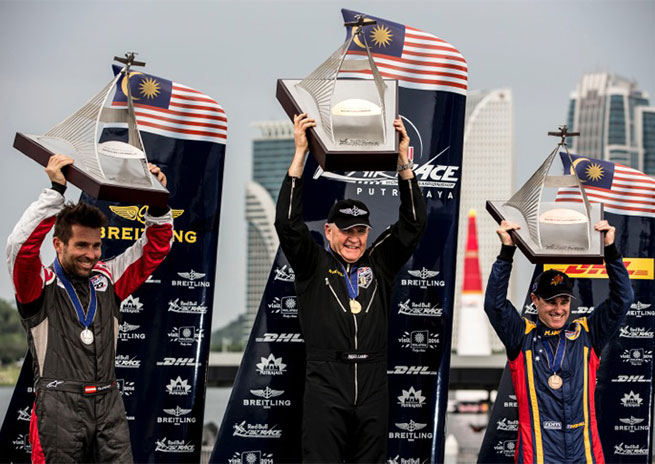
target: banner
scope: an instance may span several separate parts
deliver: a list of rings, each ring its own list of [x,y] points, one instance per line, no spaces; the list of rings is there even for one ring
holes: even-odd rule
[[[428,228],[414,255],[397,276],[390,311],[388,351],[389,397],[389,420],[388,443],[390,463],[442,461],[445,438],[444,428],[450,355],[458,214],[466,92],[466,62],[451,45],[432,35],[386,20],[367,16],[379,22],[364,29],[368,39],[374,27],[379,43],[371,50],[382,77],[399,79],[399,110],[409,134],[415,171],[428,208]],[[211,462],[253,463],[299,462],[301,458],[301,421],[304,378],[304,346],[299,326],[293,272],[282,253],[278,250],[212,455]],[[310,155],[304,174],[305,221],[318,242],[325,245],[323,229],[329,209],[338,199],[351,198],[363,201],[370,208],[373,226],[370,241],[398,218],[399,199],[395,172],[357,172],[335,173],[322,172]],[[357,12],[342,9],[345,21],[352,21]],[[352,54],[362,53],[354,41]]]
[[[134,462],[198,462],[200,457],[205,397],[205,383],[209,352],[223,172],[227,124],[224,111],[213,99],[191,88],[155,76],[134,72],[129,79],[138,124],[149,161],[160,166],[167,176],[171,207],[175,218],[173,247],[165,260],[139,289],[122,302],[116,361],[117,384],[124,399],[130,430]],[[28,353],[0,434],[0,446],[4,460],[15,462],[30,462],[28,439],[29,411],[34,400],[31,358]],[[80,199],[97,206],[108,216],[109,224],[102,232],[103,259],[118,255],[143,233],[146,205],[99,202],[83,194]],[[127,125],[116,124],[103,132],[101,140],[127,140]],[[125,87],[121,78],[112,106],[126,106]]]
[[[574,168],[583,182],[590,201],[604,202],[605,217],[616,229],[615,241],[627,268],[635,295],[635,299],[616,335],[603,350],[597,377],[596,406],[599,433],[606,462],[617,463],[639,463],[652,462],[653,447],[652,440],[654,390],[653,355],[655,348],[655,284],[653,270],[655,251],[655,181],[636,170],[610,162],[572,155]],[[508,368],[506,366],[477,462],[492,463],[512,462],[518,434],[518,420],[515,397]],[[554,268],[566,273],[573,279],[575,297],[571,305],[572,318],[591,315],[596,306],[606,299],[609,293],[607,275],[603,265],[565,265],[536,266],[533,278],[545,269]],[[578,189],[560,189],[556,201],[582,201]],[[529,291],[524,303],[523,316],[536,319],[536,309],[530,305]],[[562,156],[565,172],[569,172],[571,167],[566,156]]]

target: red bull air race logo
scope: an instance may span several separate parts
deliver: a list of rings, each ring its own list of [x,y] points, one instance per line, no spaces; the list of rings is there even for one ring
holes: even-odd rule
[[[453,192],[459,181],[460,167],[446,164],[440,164],[439,158],[448,152],[451,147],[447,147],[430,157],[424,153],[423,141],[415,125],[407,117],[401,116],[404,122],[412,144],[409,148],[409,159],[414,162],[414,172],[426,199],[431,198],[439,199],[443,201],[455,199]],[[314,179],[321,177],[336,181],[359,184],[355,191],[357,196],[372,196],[376,195],[398,197],[397,180],[397,172],[373,171],[351,171],[341,174],[326,172],[319,166],[313,175]]]

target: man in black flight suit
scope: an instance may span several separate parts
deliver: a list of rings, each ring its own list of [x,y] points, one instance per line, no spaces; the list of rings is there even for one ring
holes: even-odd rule
[[[281,189],[278,201],[275,224],[282,248],[296,276],[295,285],[298,300],[300,325],[306,345],[306,365],[302,428],[302,450],[304,462],[385,462],[388,413],[387,365],[386,360],[389,310],[395,275],[412,255],[426,227],[426,210],[423,198],[408,158],[409,138],[399,117],[394,122],[394,128],[401,134],[398,162],[400,206],[398,221],[380,234],[377,240],[367,249],[371,213],[364,203],[356,200],[340,200],[331,209],[324,229],[328,245],[325,250],[315,242],[303,220],[302,178],[308,146],[305,130],[316,125],[314,120],[302,114],[294,117],[295,154]]]

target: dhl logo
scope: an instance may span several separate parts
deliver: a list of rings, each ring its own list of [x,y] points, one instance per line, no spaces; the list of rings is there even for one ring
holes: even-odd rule
[[[606,269],[604,264],[544,264],[544,270],[554,269],[563,272],[572,278],[597,278],[604,279],[608,278]],[[652,258],[624,258],[623,261],[631,279],[636,280],[655,280],[654,261]]]

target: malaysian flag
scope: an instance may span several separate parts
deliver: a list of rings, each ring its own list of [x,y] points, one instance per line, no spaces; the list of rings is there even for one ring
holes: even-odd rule
[[[215,100],[200,92],[184,85],[151,75],[134,71],[130,73],[129,83],[139,130],[177,139],[206,141],[225,144],[227,136],[227,120],[225,112]],[[116,91],[112,103],[112,107],[125,107],[127,104],[126,87],[123,75],[118,81]],[[120,68],[114,66],[114,71],[119,72]]]
[[[655,218],[655,180],[639,171],[616,163],[575,155],[571,155],[575,171],[583,184],[589,200],[604,204],[604,210],[613,213],[632,216],[639,216]],[[560,188],[557,194],[556,201],[571,201],[582,202],[582,197],[578,188]],[[571,172],[571,163],[565,153],[560,153],[565,173]]]
[[[363,33],[382,78],[397,79],[399,86],[413,89],[445,91],[466,95],[467,87],[467,63],[459,51],[449,43],[433,35],[414,28],[372,16],[364,15],[369,19],[377,20],[377,24],[363,27]],[[366,55],[364,44],[356,36],[347,55]],[[340,73],[341,77],[361,77],[372,74],[369,69],[361,71],[351,71]],[[356,15],[363,14],[354,11],[341,9],[345,22],[354,21]],[[354,28],[350,27],[347,32],[346,40],[349,40]]]

